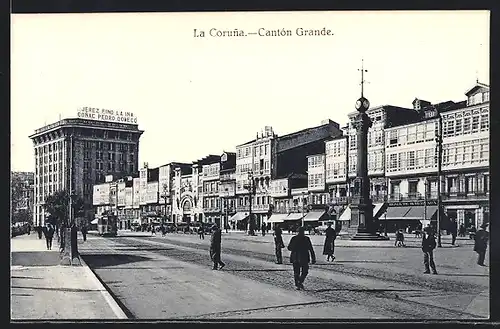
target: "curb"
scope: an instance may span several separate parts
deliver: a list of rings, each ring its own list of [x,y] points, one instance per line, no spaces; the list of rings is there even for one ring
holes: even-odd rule
[[[108,304],[117,318],[120,319],[127,319],[134,318],[130,311],[114,296],[110,290],[91,268],[90,268],[79,254],[79,257],[81,264],[85,269],[88,273],[91,278],[93,278],[95,284]]]

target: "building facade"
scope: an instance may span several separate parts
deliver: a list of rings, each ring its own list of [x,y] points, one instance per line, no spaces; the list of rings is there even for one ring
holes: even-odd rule
[[[237,202],[236,193],[236,180],[235,176],[236,168],[236,153],[230,152],[225,152],[221,155],[220,162],[220,182],[219,193],[221,200],[222,209],[221,210],[224,221],[224,227],[228,227],[236,228],[234,223],[230,223],[230,218],[236,214],[236,206]]]
[[[273,211],[271,193],[271,180],[286,178],[294,174],[299,174],[307,175],[308,165],[307,156],[326,152],[324,141],[342,134],[338,124],[330,120],[325,120],[318,126],[309,128],[282,136],[277,136],[270,126],[265,128],[255,140],[236,146],[236,191],[238,198],[237,213],[233,219],[241,221],[247,219],[250,212],[250,196],[252,200],[251,210],[255,217],[256,226],[260,227],[263,223],[267,223]],[[307,189],[307,184],[303,187]],[[307,198],[307,193],[303,198]]]
[[[94,214],[93,205],[93,185],[104,181],[104,177],[109,174],[118,174],[124,176],[138,170],[139,139],[143,132],[139,129],[137,124],[128,124],[82,119],[64,119],[38,129],[30,137],[34,143],[35,166],[34,192],[35,196],[33,216],[34,225],[44,225],[46,214],[43,206],[45,198],[59,190],[71,190],[84,199],[85,219],[91,221]]]
[[[34,198],[34,172],[11,172],[11,219],[17,221],[22,221],[31,222],[33,218]]]

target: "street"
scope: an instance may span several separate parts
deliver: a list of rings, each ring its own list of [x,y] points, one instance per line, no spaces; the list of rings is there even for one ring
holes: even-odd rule
[[[337,239],[334,262],[327,263],[322,254],[323,236],[311,236],[318,262],[310,267],[304,291],[297,291],[293,283],[293,270],[288,261],[289,252],[284,248],[284,265],[274,264],[274,247],[272,235],[250,237],[240,233],[231,232],[222,236],[222,259],[227,265],[222,271],[212,271],[209,253],[210,235],[201,241],[197,235],[171,233],[163,237],[159,234],[121,231],[117,237],[105,239],[92,232],[84,243],[79,234],[79,250],[84,261],[108,288],[129,317],[137,319],[171,319],[194,318],[225,319],[283,319],[312,318],[347,319],[483,319],[489,318],[489,268],[477,266],[471,240],[459,239],[456,247],[451,247],[447,236],[443,236],[443,248],[436,249],[435,258],[438,275],[423,274],[423,258],[418,239],[407,237],[407,248],[393,248],[394,240],[378,242],[359,242]],[[292,235],[283,235],[286,246]]]

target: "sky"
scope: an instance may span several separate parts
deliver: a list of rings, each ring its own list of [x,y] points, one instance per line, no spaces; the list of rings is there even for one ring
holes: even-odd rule
[[[373,106],[388,104],[408,108],[416,97],[432,102],[465,100],[465,92],[474,86],[476,79],[489,85],[489,11],[472,11],[384,12],[138,13],[90,14],[19,14],[11,16],[11,170],[16,171],[34,171],[34,154],[32,141],[28,137],[36,129],[64,118],[76,117],[77,109],[84,106],[133,112],[137,116],[139,128],[145,131],[140,140],[139,164],[146,162],[152,167],[174,161],[191,162],[210,154],[220,154],[224,151],[235,151],[235,146],[251,140],[266,126],[272,126],[275,134],[282,135],[306,128],[320,125],[322,120],[330,119],[344,126],[360,94],[360,66],[363,58],[365,70],[365,95]],[[210,29],[256,32],[261,28],[268,30],[280,29],[291,30],[293,36],[271,37],[252,35],[244,37],[210,37]],[[296,36],[296,28],[332,30],[333,36]],[[194,29],[205,31],[205,37],[194,37]]]

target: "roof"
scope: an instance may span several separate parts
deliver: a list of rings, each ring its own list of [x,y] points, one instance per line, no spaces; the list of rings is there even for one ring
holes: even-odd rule
[[[326,142],[342,139],[347,139],[348,137],[348,135],[337,135],[339,136],[332,137],[325,139],[325,143]]]
[[[281,136],[278,137],[279,142],[280,141],[295,137],[301,134],[318,128],[325,127],[330,125],[330,123],[327,123],[307,128]],[[332,121],[330,121],[334,123],[336,122]]]
[[[472,94],[478,89],[483,88],[487,88],[489,91],[489,85],[483,83],[477,82],[476,83],[472,88],[471,88],[465,92],[465,95],[468,96],[471,94]]]

